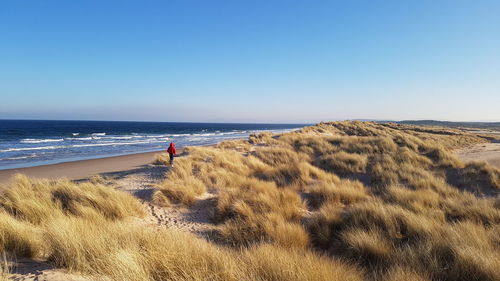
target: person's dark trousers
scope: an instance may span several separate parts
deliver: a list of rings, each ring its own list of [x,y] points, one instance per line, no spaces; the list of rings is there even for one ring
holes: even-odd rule
[[[170,164],[173,164],[174,158],[174,154],[173,153],[169,153],[170,160]]]

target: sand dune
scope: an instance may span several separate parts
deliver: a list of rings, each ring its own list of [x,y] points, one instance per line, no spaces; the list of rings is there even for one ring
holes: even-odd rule
[[[480,144],[458,150],[457,149],[457,154],[460,159],[465,162],[472,161],[486,161],[492,165],[500,168],[500,141],[496,141],[496,142]]]

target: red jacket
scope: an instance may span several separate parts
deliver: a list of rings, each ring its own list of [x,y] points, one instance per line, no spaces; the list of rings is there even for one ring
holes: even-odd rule
[[[170,154],[174,154],[174,155],[176,154],[176,150],[175,145],[174,143],[170,143],[170,145],[167,150],[168,153]]]

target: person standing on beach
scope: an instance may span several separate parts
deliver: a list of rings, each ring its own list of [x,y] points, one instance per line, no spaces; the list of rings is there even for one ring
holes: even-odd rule
[[[169,153],[170,160],[170,164],[173,168],[174,157],[176,154],[176,152],[175,143],[171,142],[167,150],[168,154]]]

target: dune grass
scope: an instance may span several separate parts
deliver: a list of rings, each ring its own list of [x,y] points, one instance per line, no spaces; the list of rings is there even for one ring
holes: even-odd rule
[[[499,170],[485,163],[462,163],[451,153],[452,149],[487,141],[483,138],[454,129],[432,128],[363,122],[331,122],[305,128],[297,132],[274,136],[268,134],[251,136],[247,145],[225,143],[223,147],[196,149],[190,152],[182,166],[172,176],[178,179],[181,174],[185,182],[200,180],[208,191],[216,189],[217,201],[213,211],[213,221],[220,224],[218,237],[230,245],[246,247],[261,243],[270,243],[292,249],[308,249],[308,251],[326,253],[332,258],[341,258],[357,264],[360,272],[370,273],[368,279],[381,280],[396,280],[401,277],[410,280],[495,280],[499,278],[499,245],[493,233],[499,226],[498,182]],[[454,232],[456,239],[446,240]],[[483,257],[478,257],[476,251],[482,251]],[[169,189],[168,179],[164,186]]]
[[[11,265],[8,260],[6,255],[4,251],[0,256],[0,281],[5,281],[9,280],[9,276],[11,271]]]
[[[187,233],[144,226],[132,218],[142,216],[140,205],[131,196],[93,182],[78,184],[66,181],[34,181],[19,176],[5,191],[5,196],[0,199],[0,251],[47,260],[59,267],[94,276],[105,276],[113,280],[419,280],[500,280],[500,223],[499,170],[485,163],[463,163],[454,156],[452,149],[487,141],[483,138],[454,129],[434,128],[365,122],[333,122],[318,124],[298,131],[275,136],[267,133],[250,136],[248,140],[227,141],[212,147],[187,148],[152,197],[157,205],[189,208],[207,195],[212,196],[214,203],[210,210],[210,217],[217,230],[207,241]]]
[[[169,155],[165,153],[163,154],[157,154],[156,153],[155,158],[152,163],[154,165],[166,165],[164,166],[170,165],[170,162]]]
[[[98,184],[88,183],[77,184],[63,180],[57,181],[31,180],[23,176],[19,176],[3,191],[5,196],[1,198],[0,243],[0,252],[47,261],[59,268],[99,279],[126,280],[331,280],[330,276],[337,276],[341,280],[362,280],[355,267],[339,260],[333,260],[307,250],[308,235],[300,225],[290,225],[284,222],[281,216],[270,218],[265,230],[271,235],[281,234],[285,236],[260,242],[282,241],[283,244],[261,244],[248,249],[242,248],[234,249],[217,246],[191,234],[170,229],[159,229],[138,223],[132,218],[142,216],[142,210],[136,200],[129,195]],[[295,233],[294,227],[302,230],[302,235],[294,239],[303,245],[290,251],[288,233]],[[269,257],[270,252],[277,261],[271,268],[253,267]],[[315,267],[310,270],[304,270],[301,263],[305,260]],[[7,278],[8,268],[2,264],[1,278]]]

